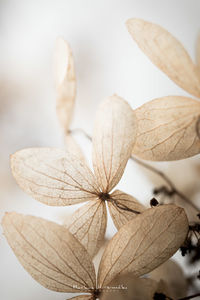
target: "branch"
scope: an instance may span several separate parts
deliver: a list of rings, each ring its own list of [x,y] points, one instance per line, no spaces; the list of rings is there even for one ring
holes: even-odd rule
[[[200,291],[199,293],[192,295],[182,298],[176,299],[179,300],[187,300],[195,298],[199,296],[200,296]]]
[[[134,210],[121,203],[120,205],[118,202],[114,201],[111,202],[117,207],[122,210],[131,212],[137,214],[141,214],[141,212],[137,211]]]
[[[168,190],[165,188],[165,193],[169,195],[174,195],[176,194],[178,196],[188,204],[194,208],[195,210],[200,211],[200,209],[187,197],[181,192],[180,192],[169,178],[163,172],[148,164],[132,156],[131,158],[133,161],[147,169],[161,177],[168,185],[170,187],[170,191],[166,191]],[[160,190],[164,192],[164,188],[163,188]],[[158,190],[157,191],[158,193]]]

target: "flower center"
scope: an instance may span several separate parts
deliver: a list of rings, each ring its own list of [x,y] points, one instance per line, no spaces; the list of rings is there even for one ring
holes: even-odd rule
[[[101,201],[107,201],[105,200],[109,201],[110,197],[111,198],[109,194],[108,193],[104,193],[103,192],[99,193],[98,197],[99,195],[99,199],[103,200]]]
[[[101,293],[100,289],[96,289],[93,291],[93,295],[94,299],[98,299],[99,298]]]

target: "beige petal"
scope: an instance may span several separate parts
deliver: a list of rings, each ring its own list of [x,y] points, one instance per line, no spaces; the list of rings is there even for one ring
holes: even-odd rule
[[[90,255],[92,257],[96,254],[101,246],[102,242],[104,238],[106,229],[107,221],[107,215],[105,202],[97,199],[89,202],[77,210],[75,212],[69,219],[67,226],[71,233],[83,244],[87,251]]]
[[[185,90],[196,97],[200,97],[200,78],[198,74],[198,70],[188,54],[181,43],[168,32],[164,29],[158,25],[138,19],[131,19],[126,22],[128,30],[132,37],[136,42],[141,49],[151,60],[158,68],[165,72],[168,77]]]
[[[171,257],[183,243],[188,233],[188,221],[184,210],[177,206],[170,204],[148,209],[126,224],[122,227],[109,243],[104,252],[99,269],[98,280],[98,286],[105,286],[113,279],[120,274],[122,275],[129,272],[138,277],[151,271]]]
[[[123,191],[117,190],[110,195],[114,203],[109,201],[107,202],[111,216],[115,225],[118,230],[125,224],[139,214],[130,211],[128,210],[132,210],[141,213],[139,212],[144,212],[145,208],[141,203],[140,205],[139,201],[132,196],[122,192]]]
[[[81,161],[84,163],[86,163],[86,160],[84,155],[82,151],[80,146],[78,144],[74,138],[71,134],[67,134],[65,137],[65,142],[67,151],[71,153],[75,156]]]
[[[169,288],[170,288],[165,280],[161,279],[162,280],[158,281],[158,285],[157,288],[156,293],[161,293],[167,296],[170,296],[170,292]]]
[[[72,116],[74,106],[74,102],[76,94],[76,80],[75,75],[74,62],[71,50],[69,45],[63,38],[58,38],[56,44],[55,62],[56,70],[56,77],[57,99],[57,106],[56,104],[58,118],[61,125],[67,134]]]
[[[199,72],[200,72],[200,32],[197,39],[196,52],[196,62],[199,69]],[[199,77],[200,77],[200,73],[199,73]]]
[[[96,282],[94,266],[86,250],[66,228],[55,223],[36,217],[23,215],[15,213],[7,213],[3,219],[3,227],[5,236],[9,244],[22,265],[30,274],[33,278],[45,287],[52,290],[60,292],[87,292],[91,289],[95,288],[95,280]]]
[[[190,98],[175,96],[169,96],[162,98],[158,98],[144,104],[135,111],[138,122],[138,130],[136,142],[133,150],[133,154],[143,159],[158,161],[178,160],[193,156],[200,153],[200,140],[197,134],[197,125],[200,115],[200,102]]]
[[[94,170],[100,186],[103,192],[107,193],[117,184],[123,175],[124,169],[131,154],[131,149],[135,142],[137,127],[135,115],[128,103],[118,96],[114,95],[105,99],[99,108],[95,124],[93,140],[93,160]]]
[[[144,278],[138,278],[134,276],[131,274],[127,274],[125,275],[116,277],[112,282],[108,284],[108,286],[103,288],[103,292],[101,297],[99,298],[102,300],[108,300],[112,299],[119,300],[152,300],[154,295],[157,291],[158,284],[155,280]]]
[[[181,268],[176,262],[172,260],[169,260],[151,272],[150,275],[151,278],[158,281],[160,280],[164,280],[168,285],[169,292],[169,296],[176,299],[184,297],[187,295],[188,285],[187,279],[186,278]]]
[[[59,206],[69,205],[90,200],[96,198],[95,193],[98,193],[98,188],[95,182],[94,176],[87,166],[85,165],[69,152],[54,148],[29,148],[17,152],[11,156],[11,162],[12,172],[16,180],[20,187],[36,199],[48,205],[61,205]]]

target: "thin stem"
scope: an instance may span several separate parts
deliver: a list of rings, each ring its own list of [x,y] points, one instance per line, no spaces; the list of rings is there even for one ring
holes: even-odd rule
[[[199,296],[200,296],[200,291],[199,293],[192,295],[182,298],[176,299],[179,300],[187,300],[195,298]]]
[[[135,157],[132,156],[131,159],[132,160],[138,164],[139,164],[147,169],[148,169],[153,172],[157,174],[161,177],[162,177],[165,182],[172,188],[170,189],[175,189],[175,186],[171,181],[163,172],[148,164],[140,160]]]
[[[130,208],[123,204],[119,204],[118,202],[114,201],[113,200],[113,204],[117,207],[122,210],[131,212],[136,214],[140,214],[142,212],[136,211]]]
[[[131,158],[133,161],[147,169],[161,177],[169,186],[171,189],[170,193],[173,194],[175,194],[185,201],[187,203],[192,206],[195,210],[199,211],[200,209],[187,197],[181,192],[177,189],[173,183],[169,178],[169,177],[164,174],[163,172],[148,164],[132,156]]]

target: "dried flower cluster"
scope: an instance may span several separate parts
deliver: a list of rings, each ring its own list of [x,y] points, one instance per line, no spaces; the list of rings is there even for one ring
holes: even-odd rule
[[[70,126],[76,93],[76,83],[73,57],[69,46],[63,39],[58,39],[56,53],[57,115],[65,134],[67,150],[52,148],[30,148],[19,151],[11,156],[12,173],[20,187],[38,201],[54,206],[66,206],[78,203],[88,202],[75,212],[63,226],[40,218],[13,213],[6,213],[2,223],[6,239],[20,262],[33,278],[48,289],[60,292],[70,292],[84,294],[71,299],[121,299],[149,300],[154,299],[187,299],[188,283],[180,266],[170,259],[180,247],[183,255],[193,253],[192,260],[199,261],[200,237],[200,227],[199,223],[189,224],[186,211],[181,207],[171,204],[159,205],[156,199],[151,201],[151,208],[147,208],[132,196],[118,190],[113,190],[119,182],[131,155],[147,160],[164,161],[184,159],[200,153],[199,123],[200,115],[200,102],[191,98],[176,96],[170,96],[150,101],[135,110],[123,99],[116,95],[106,98],[100,106],[97,112],[92,140],[93,150],[93,166],[94,172],[90,170],[80,148],[73,138]],[[150,57],[152,61],[180,86],[196,97],[200,97],[200,68],[193,63],[181,44],[166,31],[159,26],[137,19],[132,19],[127,22],[128,30],[141,49]],[[97,276],[92,259],[98,251],[104,238],[107,222],[107,207],[118,231],[108,243],[103,253]],[[172,193],[183,195],[172,186]],[[197,296],[192,294],[191,299]],[[147,274],[146,278],[140,277]]]

